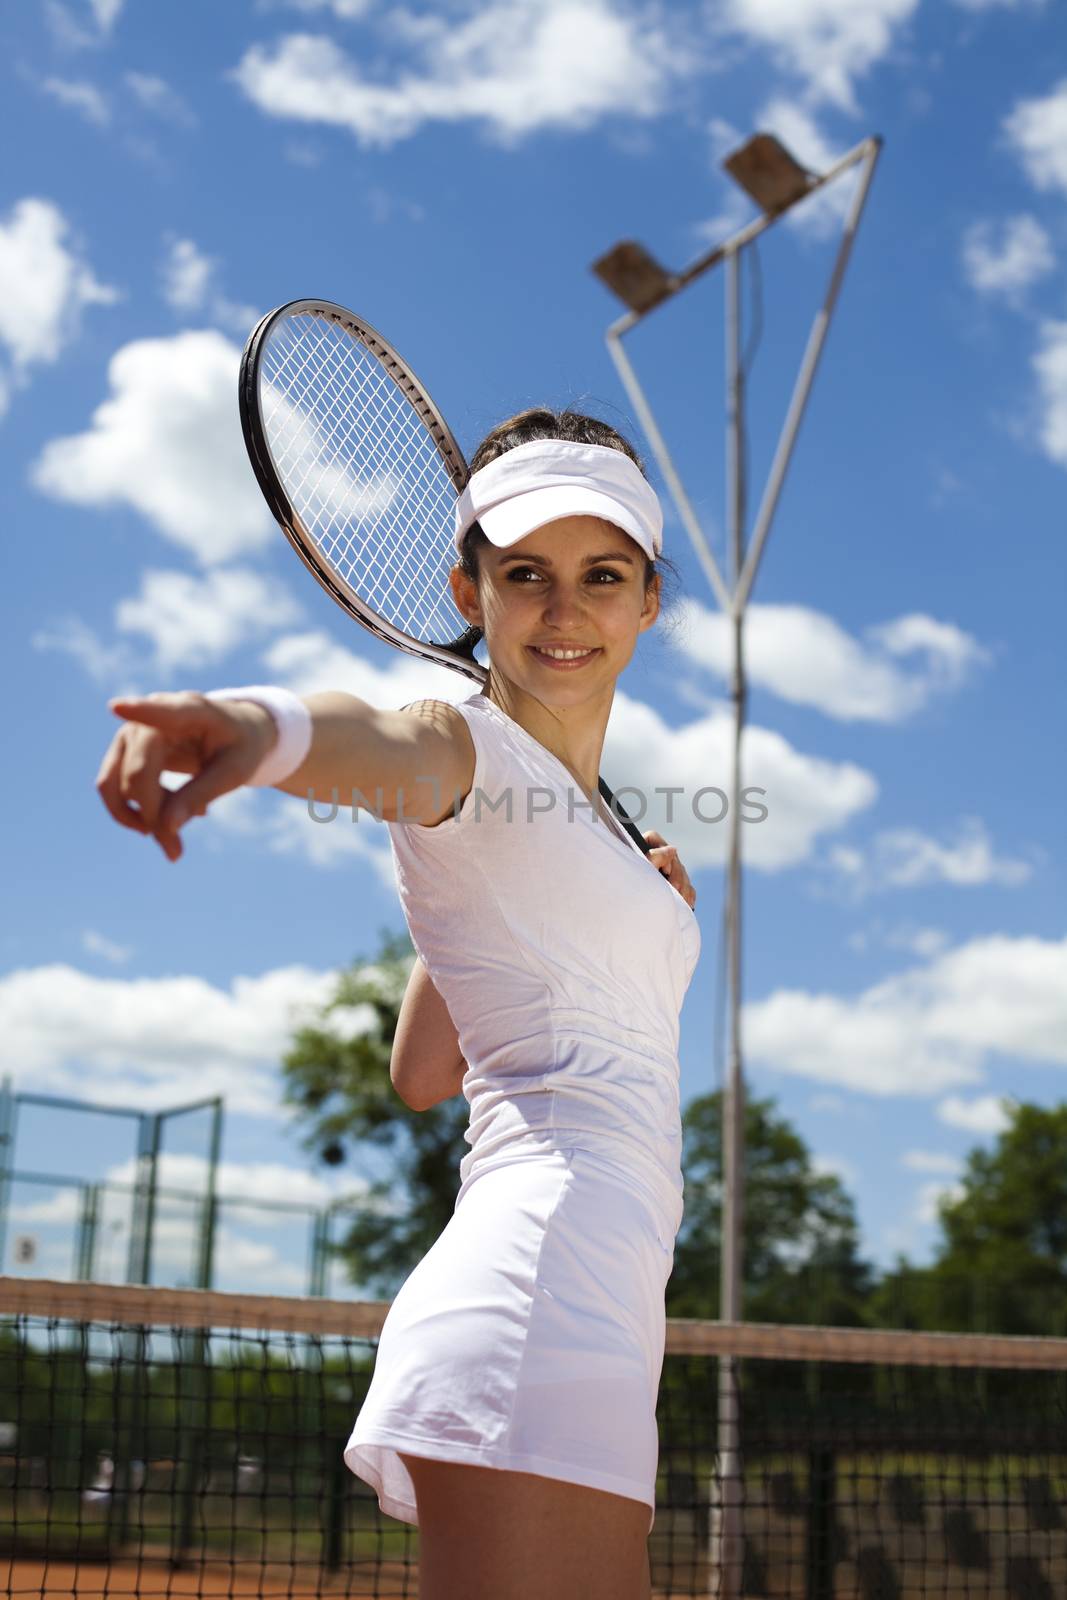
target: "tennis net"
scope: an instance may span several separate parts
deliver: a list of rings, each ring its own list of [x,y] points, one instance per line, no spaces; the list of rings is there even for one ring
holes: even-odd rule
[[[371,1489],[346,1469],[341,1453],[369,1383],[387,1303],[309,1300],[0,1277],[0,1564],[11,1596],[140,1596],[417,1596],[418,1531],[383,1514]],[[981,1596],[985,1600],[1057,1600],[1067,1593],[1067,1340],[670,1321],[659,1401],[660,1455],[656,1520],[649,1546],[655,1596],[715,1595],[725,1600],[898,1600]],[[722,1455],[721,1410],[732,1401],[737,1452]]]

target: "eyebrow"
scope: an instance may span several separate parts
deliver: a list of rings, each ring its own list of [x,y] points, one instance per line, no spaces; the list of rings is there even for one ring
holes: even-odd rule
[[[585,558],[582,565],[589,566],[604,561],[618,561],[633,565],[633,558],[626,553],[612,550],[596,555],[592,555]],[[550,567],[553,563],[547,558],[534,554],[520,554],[503,556],[503,561],[512,560],[521,560],[527,562],[535,562]]]

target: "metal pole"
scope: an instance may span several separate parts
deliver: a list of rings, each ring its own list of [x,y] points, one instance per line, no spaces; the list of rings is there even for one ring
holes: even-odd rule
[[[750,550],[742,572],[734,586],[734,607],[740,609],[746,605],[768,536],[834,311],[881,148],[881,140],[873,137],[861,146],[867,152],[867,164],[860,177],[847,214],[827,293],[813,323],[792,396],[755,522]]]
[[[145,1269],[146,1246],[145,1242],[147,1201],[151,1180],[148,1169],[151,1158],[152,1124],[158,1120],[148,1113],[139,1113],[138,1118],[138,1142],[135,1179],[130,1218],[130,1235],[128,1243],[126,1282],[146,1284]]]
[[[0,1084],[0,1270],[2,1272],[6,1245],[6,1228],[11,1179],[14,1172],[14,1155],[17,1114],[17,1102],[13,1092],[13,1078],[7,1074]]]
[[[758,218],[678,274],[669,274],[668,294],[658,296],[651,306],[632,307],[607,330],[607,347],[654,452],[711,589],[732,626],[734,727],[726,895],[727,978],[730,1015],[729,1066],[723,1094],[721,1146],[720,1321],[735,1324],[743,1319],[743,1212],[745,1096],[740,1026],[742,985],[741,756],[747,697],[743,647],[744,616],[796,442],[881,147],[881,138],[870,136],[809,185],[808,196],[862,160],[865,164],[850,205],[826,296],[814,320],[747,551],[744,536],[746,518],[744,382],[740,350],[740,272],[742,251],[785,214],[781,209]],[[622,336],[720,259],[725,263],[726,281],[728,450],[727,520],[732,570],[729,586],[723,578],[640,383],[622,345]],[[720,1516],[712,1537],[711,1580],[718,1600],[740,1600],[743,1574],[742,1489],[738,1359],[719,1357],[717,1469],[721,1494]]]
[[[745,697],[742,645],[744,611],[738,608],[731,618],[734,645],[732,694],[734,714],[727,876],[727,974],[730,1014],[729,1064],[722,1105],[721,1146],[722,1184],[720,1238],[720,1321],[734,1323],[743,1320],[744,1091],[740,1030],[741,972],[741,746]],[[740,1600],[743,1550],[739,1373],[738,1358],[727,1354],[719,1358],[718,1460],[721,1503],[715,1562],[720,1600]],[[728,447],[727,454],[727,518],[731,566],[731,588],[735,588],[742,567],[744,551],[745,494],[743,420],[745,404],[740,354],[740,249],[726,258],[727,390]]]
[[[99,1202],[99,1185],[89,1182],[79,1184],[81,1205],[76,1240],[74,1277],[78,1280],[92,1281],[93,1276]]]
[[[214,1253],[218,1213],[217,1174],[221,1151],[223,1108],[222,1097],[216,1097],[211,1101],[204,1104],[212,1104],[212,1128],[210,1148],[207,1193],[203,1206],[197,1281],[198,1286],[205,1289],[211,1288],[213,1277]]]

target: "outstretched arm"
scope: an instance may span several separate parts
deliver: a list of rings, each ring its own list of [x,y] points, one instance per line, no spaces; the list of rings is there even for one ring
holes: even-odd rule
[[[109,813],[123,826],[155,837],[171,862],[181,858],[180,832],[192,816],[203,816],[211,802],[250,781],[263,759],[278,741],[278,728],[270,711],[251,699],[214,700],[194,690],[114,698],[109,708],[123,720],[101,763],[96,786]],[[304,699],[311,721],[311,743],[306,758],[294,772],[273,787],[306,799],[310,790],[319,798],[362,806],[390,819],[432,826],[447,816],[472,783],[475,760],[473,741],[462,714],[448,703],[422,700],[398,711],[382,711],[342,691],[317,691]],[[191,781],[173,791],[160,780],[163,772],[189,773]]]
[[[393,1045],[390,1068],[391,1080],[401,1098],[412,1110],[423,1111],[459,1093],[467,1065],[460,1052],[457,1031],[447,1007],[420,958],[416,958],[400,1009]]]

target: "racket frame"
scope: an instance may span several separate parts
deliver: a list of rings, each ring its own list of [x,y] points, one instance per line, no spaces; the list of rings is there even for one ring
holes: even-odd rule
[[[320,557],[316,542],[304,527],[274,468],[259,405],[259,381],[262,358],[270,332],[281,319],[301,314],[322,316],[352,331],[380,363],[427,427],[458,493],[466,486],[470,470],[458,442],[421,382],[391,344],[371,325],[338,303],[307,297],[286,302],[264,315],[254,327],[242,352],[238,388],[239,411],[245,445],[253,471],[268,507],[303,564],[329,596],[360,625],[383,642],[422,659],[428,659],[459,672],[483,687],[490,673],[478,661],[450,648],[415,639],[368,608],[355,590]],[[650,847],[600,775],[597,788],[613,814],[647,858]]]
[[[489,673],[479,662],[447,647],[414,638],[371,610],[344,578],[321,559],[316,544],[289,499],[274,467],[259,404],[260,366],[269,335],[280,320],[297,315],[321,316],[351,330],[383,367],[429,431],[458,494],[467,482],[470,471],[457,441],[421,383],[392,346],[370,324],[334,302],[305,298],[284,303],[261,318],[250,335],[241,358],[238,399],[242,430],[250,462],[269,509],[299,557],[325,591],[362,626],[389,645],[460,671],[482,686]]]

